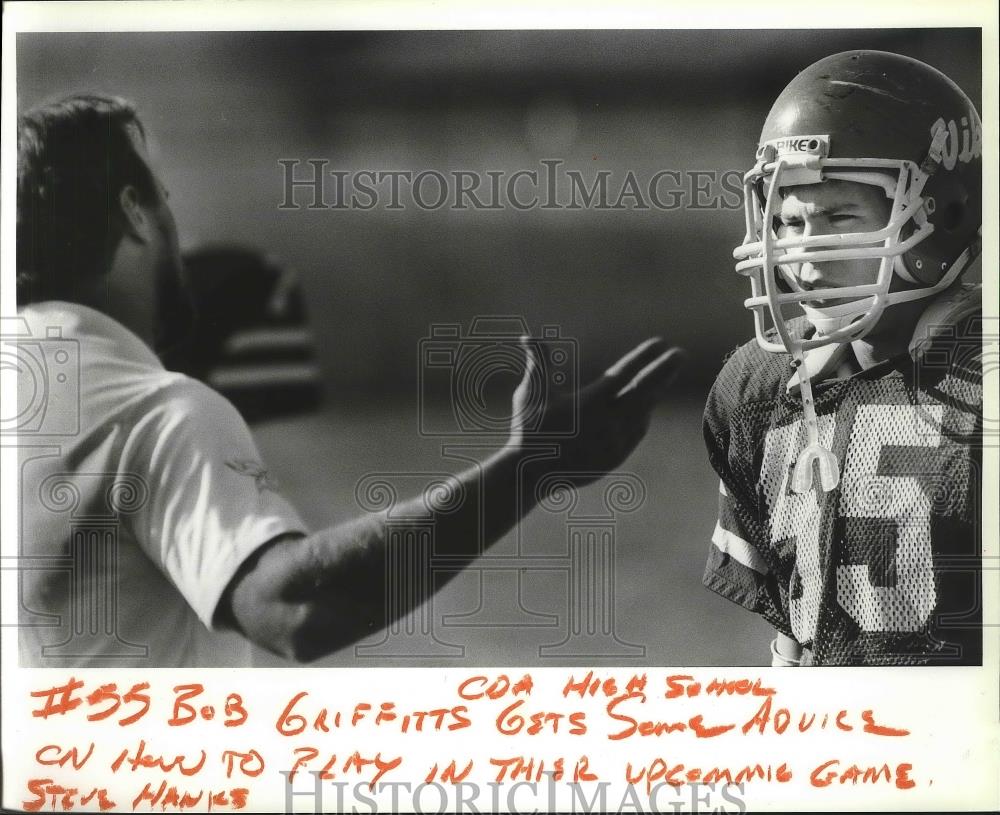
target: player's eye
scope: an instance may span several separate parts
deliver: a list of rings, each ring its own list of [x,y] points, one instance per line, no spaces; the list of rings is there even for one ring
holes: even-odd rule
[[[857,215],[842,213],[840,214],[835,214],[830,217],[830,221],[835,224],[842,223],[849,223],[857,220]]]
[[[792,217],[776,217],[774,227],[776,230],[780,229],[784,229],[785,231],[801,229],[803,226],[803,222],[801,219]]]

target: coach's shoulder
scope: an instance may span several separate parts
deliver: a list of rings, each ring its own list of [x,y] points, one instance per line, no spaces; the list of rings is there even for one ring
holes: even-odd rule
[[[148,412],[155,415],[161,424],[193,426],[205,429],[209,432],[222,432],[234,427],[241,429],[245,426],[243,418],[229,400],[203,382],[183,374],[171,373],[157,390],[147,407]]]

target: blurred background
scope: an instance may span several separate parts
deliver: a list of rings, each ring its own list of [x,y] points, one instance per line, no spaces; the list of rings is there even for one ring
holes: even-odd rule
[[[195,372],[230,394],[251,420],[265,459],[311,526],[331,524],[358,512],[354,486],[368,472],[458,467],[441,455],[439,440],[419,434],[420,344],[435,323],[468,325],[476,315],[519,315],[536,331],[549,324],[576,341],[583,378],[593,376],[642,339],[656,333],[689,350],[692,360],[673,400],[662,408],[644,444],[627,465],[646,485],[645,504],[616,525],[616,625],[622,640],[642,646],[642,652],[608,654],[615,664],[763,664],[770,632],[740,609],[700,588],[700,577],[714,520],[716,481],[705,459],[700,429],[701,405],[726,352],[752,337],[745,283],[734,274],[731,251],[743,238],[743,212],[732,193],[710,183],[712,205],[641,209],[517,209],[283,209],[286,159],[327,159],[329,171],[543,171],[541,160],[556,159],[590,183],[605,170],[614,200],[630,170],[643,186],[657,171],[743,173],[752,163],[759,129],[775,96],[797,71],[824,55],[855,47],[910,54],[946,72],[980,105],[981,37],[971,29],[891,30],[83,33],[17,35],[18,109],[75,91],[109,92],[135,101],[150,135],[153,160],[169,189],[183,247],[200,279],[215,315],[239,315],[213,334],[216,369]],[[545,664],[538,647],[564,637],[548,616],[566,608],[565,574],[539,569],[512,580],[507,573],[471,570],[436,597],[433,617],[466,623],[442,629],[461,651],[438,654],[440,664]],[[566,520],[542,512],[525,523],[522,539],[543,553],[565,550]],[[282,393],[302,389],[292,405],[313,411],[269,415],[258,400],[237,398],[248,380]],[[491,623],[473,614],[486,598],[518,596],[521,618]],[[403,653],[362,658],[350,648],[327,664],[425,664]],[[258,281],[257,304],[238,301],[239,281]],[[513,537],[494,551],[517,554]],[[564,664],[599,662],[560,656]]]

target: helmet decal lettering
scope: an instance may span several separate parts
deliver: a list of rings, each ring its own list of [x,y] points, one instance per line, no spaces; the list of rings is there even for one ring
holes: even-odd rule
[[[939,118],[930,129],[933,136],[938,130],[944,129],[947,135],[941,160],[946,170],[953,170],[958,162],[967,163],[982,156],[982,130],[978,115],[962,116],[960,122],[951,119],[946,122],[943,118]]]

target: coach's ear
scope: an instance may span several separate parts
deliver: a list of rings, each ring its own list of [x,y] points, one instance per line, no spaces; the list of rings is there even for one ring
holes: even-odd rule
[[[144,244],[151,241],[153,234],[153,225],[150,212],[141,202],[139,193],[134,185],[127,184],[119,191],[119,204],[121,212],[124,232],[135,240]]]

